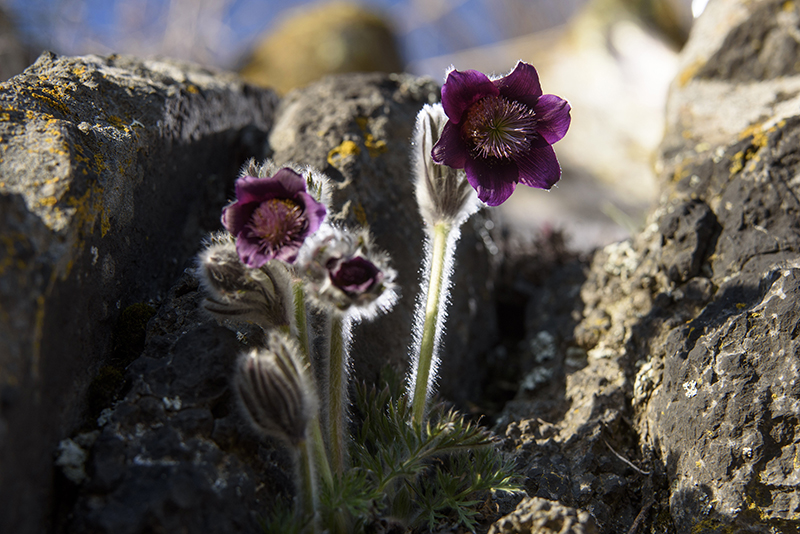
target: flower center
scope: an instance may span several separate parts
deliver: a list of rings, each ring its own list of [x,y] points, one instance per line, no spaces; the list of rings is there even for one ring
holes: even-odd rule
[[[500,96],[488,96],[478,101],[467,110],[465,119],[462,124],[462,134],[470,147],[473,156],[483,158],[512,159],[528,150],[536,133],[537,122],[534,111],[523,104]]]
[[[270,252],[276,252],[283,247],[302,239],[302,235],[307,225],[307,221],[302,208],[299,204],[289,199],[271,199],[261,203],[255,210],[247,226],[252,236],[261,239],[262,248]]]

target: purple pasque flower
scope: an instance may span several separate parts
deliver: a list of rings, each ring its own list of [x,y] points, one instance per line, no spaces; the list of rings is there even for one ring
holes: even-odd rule
[[[259,268],[272,259],[277,259],[292,263],[306,238],[317,230],[325,217],[327,208],[306,192],[306,180],[290,168],[281,168],[272,177],[260,178],[242,175],[235,183],[237,200],[223,209],[221,221],[223,225],[236,239],[236,248],[242,262],[250,268]]]
[[[503,77],[491,79],[482,73],[472,70],[450,72],[442,89],[442,104],[449,120],[445,125],[440,138],[432,150],[432,157],[435,162],[455,168],[464,168],[469,182],[476,191],[480,200],[491,206],[502,204],[513,192],[517,183],[548,190],[560,179],[561,169],[552,146],[566,134],[570,124],[570,106],[566,101],[555,95],[543,95],[536,70],[532,65],[520,61],[512,72]]]

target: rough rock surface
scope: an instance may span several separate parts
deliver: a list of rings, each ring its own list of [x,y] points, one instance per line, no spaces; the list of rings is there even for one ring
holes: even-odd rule
[[[509,514],[496,522],[489,530],[489,534],[524,534],[534,532],[538,534],[596,534],[597,530],[594,521],[588,512],[568,508],[557,502],[535,497],[524,499],[513,513]]]
[[[662,532],[682,534],[701,532],[800,532],[798,485],[800,438],[800,350],[797,339],[800,311],[797,302],[800,249],[800,192],[796,178],[800,172],[800,125],[795,34],[800,11],[794,2],[754,1],[711,2],[694,29],[681,59],[684,68],[672,87],[667,117],[668,127],[659,162],[663,194],[645,229],[631,240],[609,246],[595,254],[582,276],[552,278],[533,292],[527,344],[520,351],[534,362],[516,400],[507,407],[507,446],[519,450],[519,461],[528,471],[528,492],[592,513],[601,532]],[[574,299],[572,306],[557,307],[553,294]]]
[[[80,424],[91,381],[103,368],[103,360],[116,359],[118,367],[131,361],[128,331],[122,328],[114,339],[115,326],[130,305],[160,297],[186,265],[203,233],[217,227],[219,208],[224,204],[231,179],[246,157],[258,153],[270,128],[277,99],[271,91],[251,88],[234,76],[217,74],[191,65],[117,57],[63,58],[46,53],[22,74],[0,85],[0,294],[0,481],[0,498],[4,503],[0,524],[2,532],[43,532],[52,498],[53,456],[57,442]],[[146,311],[140,307],[138,320],[147,322]]]

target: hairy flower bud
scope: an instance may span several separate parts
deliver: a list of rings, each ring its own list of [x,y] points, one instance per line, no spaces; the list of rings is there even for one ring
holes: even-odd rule
[[[308,423],[316,413],[317,403],[307,368],[302,365],[295,345],[283,335],[273,331],[269,334],[266,348],[255,349],[241,355],[238,361],[234,381],[234,388],[244,410],[254,429],[261,434],[282,439],[295,446],[305,439]]]
[[[431,155],[433,147],[439,140],[443,128],[447,121],[447,117],[441,104],[426,104],[418,114],[412,140],[412,159],[417,202],[424,221],[431,227],[442,221],[458,227],[479,208],[479,204],[476,193],[467,180],[464,171],[434,162]]]
[[[288,325],[290,321],[291,293],[291,278],[286,266],[278,261],[269,262],[259,269],[252,269],[242,263],[236,249],[232,236],[223,231],[210,237],[205,244],[205,248],[198,256],[197,273],[206,296],[203,307],[217,318],[250,321],[259,325],[263,328]]]
[[[306,280],[308,294],[320,308],[346,312],[354,319],[374,319],[378,314],[390,311],[397,299],[396,271],[390,267],[388,254],[375,249],[368,232],[364,229],[356,232],[328,225],[325,225],[309,239],[301,250],[295,266],[299,274]]]

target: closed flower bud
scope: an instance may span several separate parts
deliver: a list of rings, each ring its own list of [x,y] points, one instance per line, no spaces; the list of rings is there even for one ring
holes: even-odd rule
[[[284,440],[295,447],[306,438],[306,431],[309,422],[316,413],[317,403],[307,369],[302,365],[295,345],[283,335],[273,331],[269,334],[266,348],[255,349],[241,355],[238,361],[234,381],[234,388],[245,413],[255,430],[260,434]]]
[[[229,234],[222,232],[210,237],[206,242],[206,247],[198,256],[197,272],[203,289],[207,295],[203,305],[205,309],[219,319],[228,319],[254,322],[264,328],[288,325],[291,302],[290,275],[286,266],[278,261],[268,262],[259,269],[249,268],[241,262],[232,238]]]
[[[447,117],[441,104],[430,105],[426,104],[417,116],[412,145],[412,159],[417,201],[423,220],[431,227],[441,222],[459,226],[480,207],[476,193],[467,180],[464,171],[434,162],[431,155],[433,147],[439,140],[443,128],[447,121]]]

